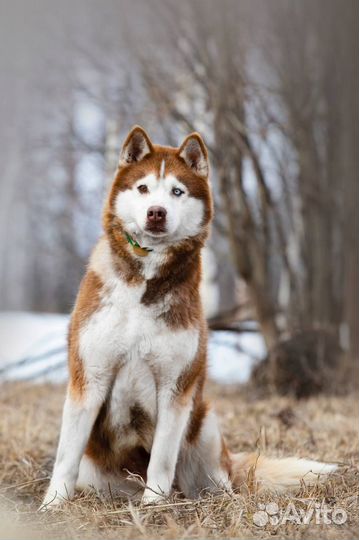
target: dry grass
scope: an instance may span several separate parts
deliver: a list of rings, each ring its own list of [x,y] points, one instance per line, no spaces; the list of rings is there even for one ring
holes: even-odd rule
[[[358,424],[356,399],[354,395],[343,397],[320,397],[298,402],[285,398],[274,397],[264,400],[251,402],[243,392],[212,386],[209,391],[214,399],[222,421],[223,430],[233,450],[253,450],[256,446],[270,455],[286,455],[293,454],[342,463],[340,472],[335,474],[326,485],[313,488],[303,487],[294,494],[280,497],[258,495],[249,491],[230,496],[207,497],[199,501],[187,501],[176,496],[162,506],[142,508],[138,503],[132,504],[115,499],[103,500],[94,494],[79,496],[60,510],[43,514],[36,513],[49,478],[58,435],[64,388],[47,385],[35,386],[20,384],[9,384],[1,387],[0,450],[0,504],[3,509],[0,538],[188,538],[358,538],[358,474],[355,464],[358,454]],[[342,507],[349,517],[344,525],[316,524],[314,517],[309,525],[290,523],[260,527],[253,523],[253,515],[258,509],[258,504],[276,501],[281,509],[285,509],[290,501],[295,503],[297,510],[304,509],[313,503],[326,504],[329,508]]]

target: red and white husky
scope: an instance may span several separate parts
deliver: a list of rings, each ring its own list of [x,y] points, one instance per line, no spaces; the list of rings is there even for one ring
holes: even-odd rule
[[[207,237],[212,214],[212,203],[207,152],[202,139],[197,133],[190,134],[179,148],[155,146],[142,128],[136,126],[129,134],[121,151],[119,165],[104,211],[104,234],[92,253],[87,272],[82,282],[71,321],[69,336],[69,357],[70,379],[63,414],[61,434],[52,479],[43,503],[45,509],[73,496],[75,487],[108,490],[130,496],[138,492],[138,484],[128,478],[130,472],[141,476],[146,484],[141,499],[146,503],[155,503],[169,495],[174,484],[189,498],[197,497],[203,490],[230,489],[246,481],[249,471],[253,471],[257,486],[280,490],[299,484],[301,477],[308,483],[333,470],[336,466],[293,458],[278,460],[250,454],[231,454],[221,435],[215,415],[203,397],[207,359],[207,330],[202,311],[199,289],[201,277],[201,250]]]

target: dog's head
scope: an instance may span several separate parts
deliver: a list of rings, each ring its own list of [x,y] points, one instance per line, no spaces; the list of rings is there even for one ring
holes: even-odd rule
[[[212,215],[212,201],[208,175],[209,171],[207,151],[200,134],[194,133],[188,135],[179,148],[166,147],[153,144],[144,130],[136,125],[131,131],[125,141],[121,150],[119,165],[105,211],[105,229],[118,227],[132,236],[142,245],[149,247],[174,244],[186,239],[206,235],[209,221]]]

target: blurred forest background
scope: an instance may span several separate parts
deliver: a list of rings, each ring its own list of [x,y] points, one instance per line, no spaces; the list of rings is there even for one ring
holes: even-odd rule
[[[157,143],[177,145],[190,130],[198,130],[204,137],[210,152],[216,213],[210,245],[210,278],[218,287],[218,297],[210,319],[211,328],[240,331],[242,321],[256,319],[268,350],[275,351],[276,360],[306,357],[311,365],[320,358],[333,363],[343,354],[352,363],[358,356],[358,97],[358,2],[354,0],[146,0],[1,1],[0,21],[1,54],[0,137],[0,309],[69,313],[90,251],[101,232],[101,210],[106,191],[116,167],[120,143],[132,124],[142,124]]]

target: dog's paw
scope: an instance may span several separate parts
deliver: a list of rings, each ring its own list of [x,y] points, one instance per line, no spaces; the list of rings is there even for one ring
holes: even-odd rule
[[[142,496],[141,503],[141,504],[145,506],[152,505],[160,504],[164,502],[166,498],[165,496],[155,492],[149,489],[145,489],[145,490]]]
[[[57,508],[61,505],[65,503],[70,499],[68,492],[63,488],[57,489],[50,486],[38,511],[43,512],[49,510],[53,510]]]

